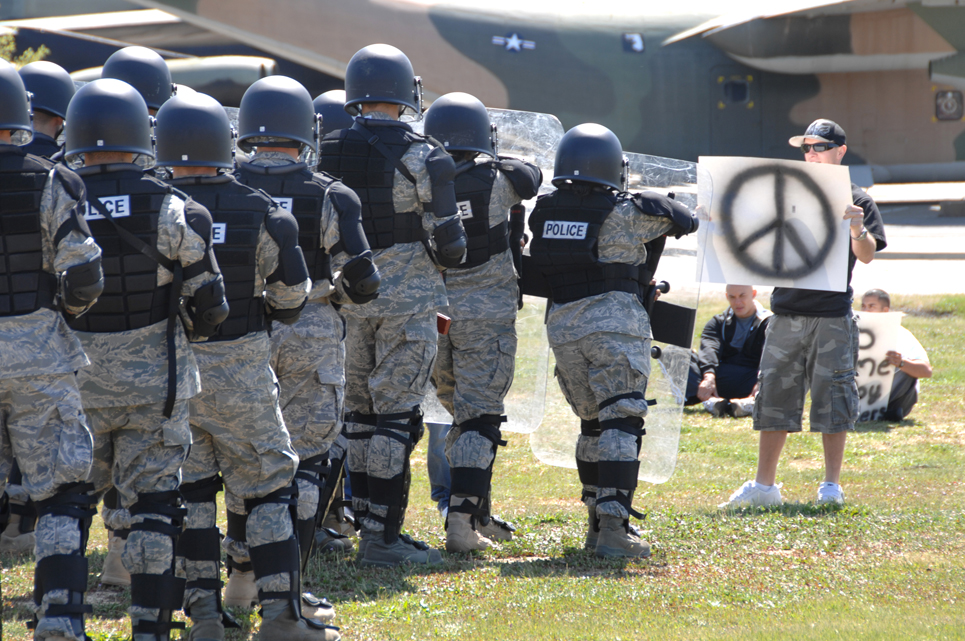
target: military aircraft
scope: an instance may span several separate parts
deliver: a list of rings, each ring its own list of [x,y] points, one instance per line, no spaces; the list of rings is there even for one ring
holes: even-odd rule
[[[567,128],[584,121],[599,122],[616,131],[627,150],[690,160],[704,154],[798,158],[786,141],[819,116],[834,119],[848,131],[849,163],[874,165],[876,182],[965,180],[965,149],[964,90],[965,81],[965,2],[959,0],[770,0],[746,2],[609,0],[605,3],[569,0],[234,0],[132,0],[138,5],[165,10],[190,23],[341,78],[353,52],[373,42],[388,42],[407,52],[430,97],[453,91],[469,91],[492,107],[555,113]]]

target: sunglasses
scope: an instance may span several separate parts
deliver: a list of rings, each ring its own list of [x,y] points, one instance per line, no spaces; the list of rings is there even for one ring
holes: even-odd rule
[[[812,150],[819,153],[837,147],[838,145],[834,143],[818,143],[812,144],[804,143],[799,146],[803,154],[807,154]]]

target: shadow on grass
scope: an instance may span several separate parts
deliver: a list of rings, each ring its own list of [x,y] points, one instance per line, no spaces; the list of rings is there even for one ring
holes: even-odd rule
[[[773,514],[788,517],[829,518],[848,518],[867,515],[871,512],[870,508],[863,506],[853,506],[833,504],[820,504],[813,502],[788,503],[775,507],[753,507],[704,511],[702,515],[712,520],[727,517],[736,517],[743,518],[764,516]]]
[[[572,577],[601,577],[618,578],[630,576],[661,576],[666,573],[668,566],[665,553],[658,549],[652,558],[646,559],[601,558],[592,552],[573,547],[565,549],[562,555],[549,558],[520,558],[488,561],[488,565],[498,568],[501,575],[505,577],[523,578]]]

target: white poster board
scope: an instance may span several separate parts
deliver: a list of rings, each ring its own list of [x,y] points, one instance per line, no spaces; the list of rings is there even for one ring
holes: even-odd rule
[[[858,318],[859,334],[859,351],[856,369],[859,398],[859,422],[878,420],[887,408],[895,371],[894,366],[887,362],[886,352],[896,350],[903,313],[899,312],[873,313],[865,312],[856,312]]]
[[[846,291],[849,232],[849,222],[843,218],[847,206],[853,204],[848,167],[799,161],[736,157],[700,157],[698,165],[698,203],[705,213],[698,234],[698,278],[701,282],[798,288],[828,291]]]

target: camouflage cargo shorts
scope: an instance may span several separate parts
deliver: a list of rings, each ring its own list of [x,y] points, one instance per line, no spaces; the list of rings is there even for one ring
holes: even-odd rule
[[[780,314],[773,317],[766,331],[765,342],[760,368],[760,387],[753,414],[754,430],[802,432],[802,420],[806,393],[811,393],[810,431],[831,434],[853,429],[858,409],[858,393],[855,375],[858,346],[858,329],[856,320],[851,313],[843,317],[827,318]]]

